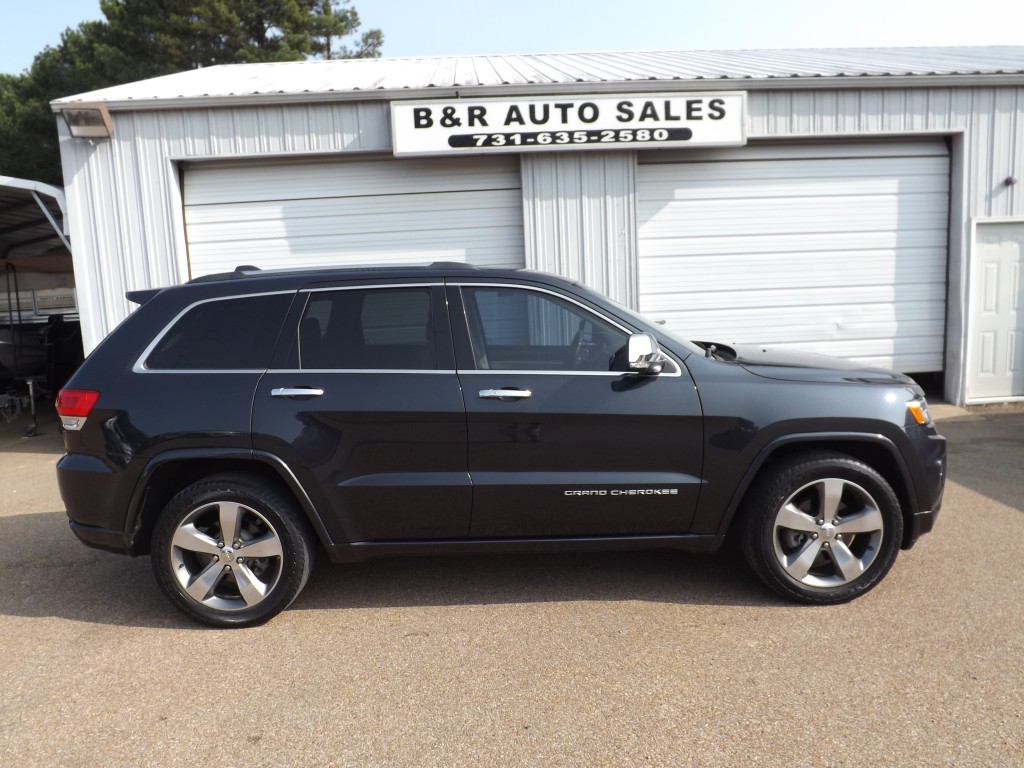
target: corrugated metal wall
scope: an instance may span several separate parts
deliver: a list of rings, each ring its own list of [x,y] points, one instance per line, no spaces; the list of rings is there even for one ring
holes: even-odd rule
[[[636,261],[637,246],[635,200],[636,174],[636,155],[632,152],[602,152],[561,154],[529,154],[522,157],[523,189],[527,267],[576,279],[621,302],[635,307],[637,298]]]
[[[74,140],[58,119],[79,291],[86,350],[91,350],[128,312],[124,290],[174,283],[187,277],[178,161],[190,159],[284,156],[391,150],[386,102],[349,103],[113,113],[115,133],[111,141]],[[969,229],[972,218],[1024,218],[1024,185],[1006,186],[1006,176],[1019,176],[1024,142],[1024,89],[1020,88],[923,88],[775,91],[751,90],[748,95],[748,136],[750,140],[836,136],[851,137],[942,133],[953,137],[947,360],[947,396],[962,399]],[[528,264],[549,269],[554,264],[629,302],[635,300],[635,186],[630,172],[610,155],[590,151],[577,157],[539,154],[524,158],[524,202]],[[587,189],[602,189],[603,202],[574,206],[553,190]],[[624,246],[609,247],[608,234],[622,235]],[[548,259],[551,246],[558,255]]]
[[[748,134],[749,138],[796,136],[862,136],[874,134],[966,133],[965,176],[968,181],[965,203],[970,217],[1007,217],[1024,215],[1024,189],[1003,184],[1008,175],[1019,175],[1024,152],[1024,88],[923,88],[917,89],[826,91],[753,91],[748,94]]]

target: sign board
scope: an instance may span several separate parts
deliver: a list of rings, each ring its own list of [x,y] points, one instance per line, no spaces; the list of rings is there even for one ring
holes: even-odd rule
[[[684,146],[733,146],[745,144],[746,92],[702,92],[479,99],[461,98],[442,100],[393,101],[391,105],[392,139],[395,155],[465,154],[574,150],[676,148]]]

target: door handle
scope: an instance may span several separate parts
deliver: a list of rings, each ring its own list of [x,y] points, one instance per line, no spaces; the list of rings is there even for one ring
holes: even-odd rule
[[[522,399],[531,397],[533,393],[529,390],[513,389],[485,389],[479,391],[479,397],[483,399]]]
[[[299,387],[294,388],[277,388],[271,390],[271,397],[297,398],[304,397],[314,397],[324,395],[324,390],[319,388]]]

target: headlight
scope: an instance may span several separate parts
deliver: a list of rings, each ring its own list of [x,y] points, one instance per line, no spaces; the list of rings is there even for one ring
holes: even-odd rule
[[[915,422],[920,425],[930,425],[932,421],[926,400],[922,398],[909,401],[906,405],[908,411]]]

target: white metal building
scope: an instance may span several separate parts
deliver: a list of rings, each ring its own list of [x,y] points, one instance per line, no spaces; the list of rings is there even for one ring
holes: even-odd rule
[[[362,60],[221,66],[115,87],[56,101],[84,339],[88,351],[131,310],[124,291],[173,283],[244,264],[270,266],[463,260],[480,265],[536,268],[575,277],[692,338],[814,350],[914,373],[943,372],[946,398],[957,403],[1024,399],[1024,191],[1016,181],[1024,176],[1024,47],[664,52]]]

